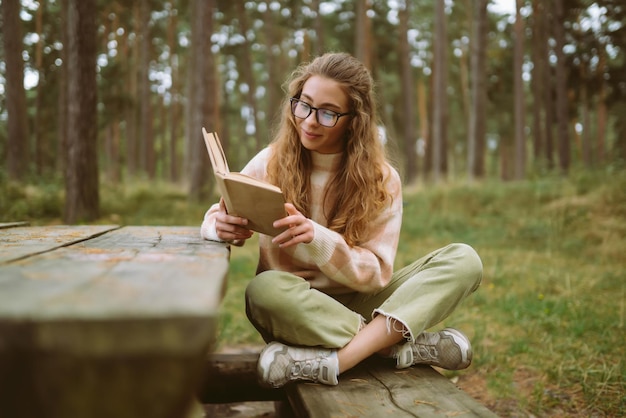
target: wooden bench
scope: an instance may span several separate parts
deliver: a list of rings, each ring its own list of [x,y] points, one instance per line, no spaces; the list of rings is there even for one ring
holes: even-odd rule
[[[253,401],[281,401],[280,417],[333,418],[349,417],[370,418],[435,417],[497,417],[494,413],[461,390],[432,367],[421,366],[400,370],[395,369],[393,363],[388,360],[373,357],[340,377],[339,385],[331,387],[319,384],[303,382],[289,385],[282,389],[262,389],[256,382],[256,363],[259,354],[215,354],[207,362],[207,373],[214,377],[203,385],[198,397],[205,403],[219,403]]]
[[[196,393],[203,378],[203,365],[216,340],[218,308],[225,289],[229,252],[227,246],[201,240],[198,227],[62,226],[38,227],[3,225],[0,229],[0,418],[67,418],[71,417],[92,418],[178,418],[189,416],[197,408]]]

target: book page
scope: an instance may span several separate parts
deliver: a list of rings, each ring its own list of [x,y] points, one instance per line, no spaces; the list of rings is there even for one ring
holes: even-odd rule
[[[219,139],[215,133],[209,133],[202,127],[202,131],[205,143],[211,162],[214,172],[224,173],[229,173],[229,170],[225,155]]]

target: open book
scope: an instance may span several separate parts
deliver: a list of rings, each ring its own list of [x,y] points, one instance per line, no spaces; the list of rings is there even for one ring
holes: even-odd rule
[[[261,180],[236,172],[230,172],[228,166],[225,155],[217,134],[208,132],[202,127],[204,139],[213,169],[218,189],[224,201],[229,214],[248,219],[248,228],[257,232],[272,236],[278,235],[282,231],[273,227],[273,222],[286,216],[284,205],[285,201],[281,190],[276,186]]]

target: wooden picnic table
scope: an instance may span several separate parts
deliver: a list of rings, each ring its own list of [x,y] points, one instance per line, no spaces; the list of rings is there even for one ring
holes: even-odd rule
[[[228,246],[201,240],[198,228],[182,227],[54,226],[32,227],[18,225],[0,225],[0,418],[45,417],[58,418],[123,417],[184,417],[196,404],[195,395],[204,378],[203,366],[216,338],[218,308],[225,290],[229,253]]]

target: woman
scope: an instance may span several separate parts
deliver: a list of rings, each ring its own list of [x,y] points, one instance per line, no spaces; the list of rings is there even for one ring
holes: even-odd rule
[[[301,66],[292,74],[278,132],[271,145],[254,157],[241,172],[268,181],[282,188],[286,199],[286,217],[275,221],[274,226],[285,231],[274,237],[259,235],[259,260],[257,274],[246,288],[246,310],[249,319],[268,344],[261,353],[258,364],[259,379],[264,386],[280,387],[291,381],[308,380],[331,385],[337,385],[339,375],[375,353],[396,359],[396,367],[403,368],[420,363],[451,369],[461,369],[469,366],[472,356],[470,341],[460,332],[451,328],[430,334],[424,331],[446,318],[461,301],[478,287],[482,276],[482,264],[474,250],[465,244],[453,244],[432,253],[395,273],[392,270],[400,232],[402,215],[401,183],[398,173],[387,163],[378,130],[372,78],[363,64],[348,54],[329,53]],[[222,200],[207,211],[201,229],[204,238],[242,245],[253,233],[246,228],[247,220],[229,215]]]

